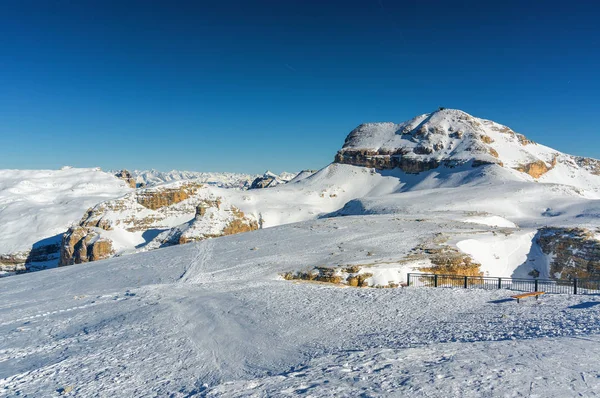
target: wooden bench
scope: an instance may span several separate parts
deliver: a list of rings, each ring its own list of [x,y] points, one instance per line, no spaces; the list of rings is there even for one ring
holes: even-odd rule
[[[536,299],[537,300],[539,296],[545,294],[545,292],[541,291],[537,291],[539,292],[533,292],[520,294],[511,296],[511,298],[513,298],[517,300],[517,303],[519,303],[521,299],[529,297],[535,297]]]

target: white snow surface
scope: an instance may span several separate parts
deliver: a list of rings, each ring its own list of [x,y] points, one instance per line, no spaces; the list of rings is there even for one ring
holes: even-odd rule
[[[0,255],[28,252],[36,242],[64,233],[71,224],[79,221],[86,210],[102,201],[120,196],[132,190],[125,182],[108,173],[96,168],[85,169],[71,168],[64,168],[60,170],[0,170]]]
[[[492,234],[494,227],[446,220],[417,220],[396,215],[374,215],[323,219],[293,224],[128,256],[0,279],[0,396],[104,396],[241,397],[272,396],[469,396],[536,396],[541,397],[594,396],[600,387],[600,364],[594,359],[600,351],[600,305],[594,295],[552,295],[518,304],[509,298],[513,291],[418,288],[374,289],[345,288],[315,283],[295,283],[280,279],[278,273],[321,265],[390,262],[404,257],[416,243],[441,231],[467,235]]]

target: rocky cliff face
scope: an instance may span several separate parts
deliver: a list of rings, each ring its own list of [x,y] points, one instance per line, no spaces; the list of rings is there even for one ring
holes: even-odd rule
[[[550,258],[550,275],[557,279],[587,278],[600,279],[600,236],[597,232],[582,228],[544,228],[539,231],[537,238],[537,242],[541,249]]]
[[[100,233],[93,228],[77,226],[71,228],[64,234],[61,245],[59,266],[63,266],[82,263],[104,259],[109,257],[114,253],[111,241],[107,239],[101,238]]]
[[[26,272],[31,263],[39,263],[50,262],[58,259],[60,248],[60,243],[50,243],[34,246],[30,251],[18,252],[11,254],[0,255],[0,271],[17,273]]]
[[[13,273],[14,272],[18,273],[26,271],[26,266],[27,254],[16,253],[14,254],[6,254],[0,256],[0,271]]]
[[[119,228],[131,232],[145,231],[149,229],[164,229],[172,227],[169,218],[187,214],[194,215],[196,202],[201,199],[197,196],[203,185],[196,182],[187,181],[170,184],[166,186],[160,186],[138,190],[121,198],[101,203],[87,211],[78,226],[99,228],[107,231]]]
[[[156,210],[177,204],[191,197],[198,192],[198,191],[203,185],[195,183],[186,183],[176,187],[151,190],[145,190],[136,195],[136,201],[144,207],[152,210]]]
[[[77,226],[70,228],[63,238],[60,256],[60,266],[102,259],[113,255],[123,248],[138,246],[144,251],[174,244],[181,244],[204,239],[254,230],[258,228],[258,222],[252,217],[246,215],[226,200],[212,194],[212,189],[194,181],[182,181],[174,183],[138,190],[120,198],[102,203],[87,211]]]

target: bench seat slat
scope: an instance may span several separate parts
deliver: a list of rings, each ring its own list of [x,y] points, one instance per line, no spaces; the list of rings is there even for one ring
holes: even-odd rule
[[[532,292],[515,295],[514,295],[510,297],[518,300],[524,298],[537,296],[545,294],[545,292],[541,292]]]

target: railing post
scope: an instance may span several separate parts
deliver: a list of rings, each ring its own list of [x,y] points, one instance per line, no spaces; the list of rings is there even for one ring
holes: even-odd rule
[[[498,278],[498,289],[501,289],[502,287],[502,278]]]
[[[536,277],[534,285],[534,291],[537,292],[538,290],[538,280]]]
[[[410,286],[410,280],[411,274],[409,273],[407,273],[407,286]]]
[[[578,284],[578,280],[579,279],[575,278],[573,280],[573,294],[576,295],[577,293]]]
[[[464,288],[467,289],[468,287],[468,276],[465,276],[464,279]]]
[[[436,273],[434,276],[434,287],[438,287],[438,276]]]

